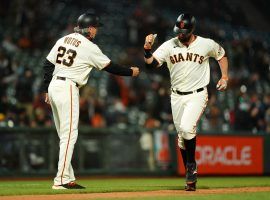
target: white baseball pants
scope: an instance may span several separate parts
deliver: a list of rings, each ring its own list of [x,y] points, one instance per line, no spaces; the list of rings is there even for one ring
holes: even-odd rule
[[[60,149],[59,152],[58,171],[56,176],[54,179],[54,185],[60,185],[68,183],[75,180],[74,172],[71,163],[74,148],[78,135],[79,106],[79,90],[75,83],[68,79],[64,80],[58,80],[54,76],[48,88],[49,101],[50,100],[52,110],[55,124],[60,141],[59,144]]]
[[[196,93],[185,95],[180,95],[173,92],[171,94],[171,105],[174,124],[176,128],[178,135],[178,144],[180,148],[185,149],[183,142],[183,138],[189,140],[195,137],[196,135],[197,124],[207,105],[208,99],[208,93],[206,87],[203,91]]]

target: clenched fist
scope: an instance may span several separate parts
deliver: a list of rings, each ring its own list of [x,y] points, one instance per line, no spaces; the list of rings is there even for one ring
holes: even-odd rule
[[[221,78],[218,82],[216,86],[217,90],[222,91],[224,91],[227,87],[228,82],[228,78]]]
[[[135,77],[139,75],[140,72],[138,67],[131,67],[130,70],[131,68],[133,72],[132,75],[133,76]]]
[[[155,39],[157,36],[157,34],[150,34],[146,36],[145,40],[144,49],[151,49],[153,44],[154,44]]]

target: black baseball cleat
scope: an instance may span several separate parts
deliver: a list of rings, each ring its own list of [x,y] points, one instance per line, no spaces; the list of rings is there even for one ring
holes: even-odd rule
[[[196,191],[197,175],[197,167],[196,163],[187,163],[186,170],[187,168],[186,175],[186,183],[185,190],[188,191]]]
[[[53,184],[52,189],[57,189],[55,190],[60,189],[85,189],[85,187],[78,184],[72,181],[72,182],[67,183],[67,184],[58,185],[54,185]]]
[[[185,191],[196,191],[196,182],[192,182],[194,183],[187,183],[185,187]]]

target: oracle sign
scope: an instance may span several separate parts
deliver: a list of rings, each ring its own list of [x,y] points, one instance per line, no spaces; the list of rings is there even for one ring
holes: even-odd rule
[[[234,146],[216,147],[216,148],[212,146],[207,145],[205,146],[198,146],[196,150],[197,165],[201,165],[206,164],[210,165],[214,165],[219,164],[231,166],[231,165],[236,166],[244,165],[248,166],[252,164],[251,155],[251,151],[252,147],[250,146],[244,146],[240,149],[236,149],[238,148]]]
[[[197,136],[196,158],[196,162],[197,161],[199,174],[262,174],[263,170],[263,138],[258,136],[251,137],[245,136],[242,137],[238,136]],[[178,151],[178,171],[180,174],[184,174],[183,165],[179,149]]]

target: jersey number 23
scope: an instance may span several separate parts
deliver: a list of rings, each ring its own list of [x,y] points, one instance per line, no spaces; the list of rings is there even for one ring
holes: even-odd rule
[[[67,50],[65,47],[61,46],[58,49],[58,55],[57,53],[56,63],[66,65],[64,66],[70,67],[72,65],[77,54],[78,53],[74,50],[70,49]],[[63,59],[63,57],[66,54],[69,56],[65,59]]]

